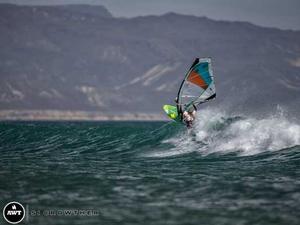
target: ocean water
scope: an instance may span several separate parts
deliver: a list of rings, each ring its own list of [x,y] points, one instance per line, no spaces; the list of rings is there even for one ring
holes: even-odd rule
[[[300,224],[300,125],[287,119],[283,114],[258,119],[240,116],[232,116],[209,110],[198,112],[197,122],[192,131],[188,132],[183,126],[172,122],[0,122],[0,207],[11,201],[18,201],[26,208],[25,224],[101,224],[105,225],[116,224],[196,224],[285,224]],[[7,224],[1,217],[0,224]]]

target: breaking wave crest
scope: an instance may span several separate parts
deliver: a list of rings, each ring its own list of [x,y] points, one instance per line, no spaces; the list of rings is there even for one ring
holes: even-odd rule
[[[158,157],[164,157],[193,152],[198,152],[205,155],[213,153],[219,153],[223,154],[235,152],[242,156],[253,155],[269,151],[276,151],[295,146],[300,145],[300,125],[287,119],[282,112],[275,115],[260,119],[254,118],[235,116],[230,116],[223,112],[219,112],[209,109],[198,111],[196,124],[191,132],[185,131],[178,133],[173,137],[162,141],[162,144],[170,144],[174,147],[167,151],[158,151],[154,152],[149,156]]]

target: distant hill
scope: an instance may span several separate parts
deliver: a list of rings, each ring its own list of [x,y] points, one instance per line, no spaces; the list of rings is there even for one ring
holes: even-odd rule
[[[160,16],[147,16],[128,19],[124,18],[115,18],[102,6],[75,5],[61,6],[18,6],[0,3],[0,110],[66,110],[97,111],[105,113],[124,113],[133,112],[142,113],[146,112],[153,113],[161,112],[161,106],[166,103],[172,103],[184,74],[195,57],[212,56],[217,90],[217,99],[208,105],[239,112],[267,112],[275,109],[278,104],[296,113],[300,111],[300,32],[259,27],[246,22],[234,22],[216,21],[203,17],[188,16],[171,13]]]

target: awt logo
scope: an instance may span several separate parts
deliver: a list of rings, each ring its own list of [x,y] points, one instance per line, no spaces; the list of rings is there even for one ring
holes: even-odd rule
[[[25,215],[25,210],[23,206],[20,203],[16,202],[10,202],[4,207],[3,212],[3,216],[4,218],[8,223],[15,224],[19,223],[24,219]]]

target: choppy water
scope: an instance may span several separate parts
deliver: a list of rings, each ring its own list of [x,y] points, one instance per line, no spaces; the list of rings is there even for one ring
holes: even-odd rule
[[[181,224],[300,224],[300,125],[287,120],[284,116],[271,116],[261,119],[247,118],[228,115],[207,110],[199,113],[198,121],[193,131],[189,135],[185,128],[175,123],[157,122],[104,122],[100,123],[84,122],[0,122],[0,197],[1,209],[8,201],[18,201],[26,207],[27,213],[24,224]],[[91,216],[41,215],[45,212],[69,209],[96,210],[98,214]],[[0,223],[5,224],[2,217]]]

